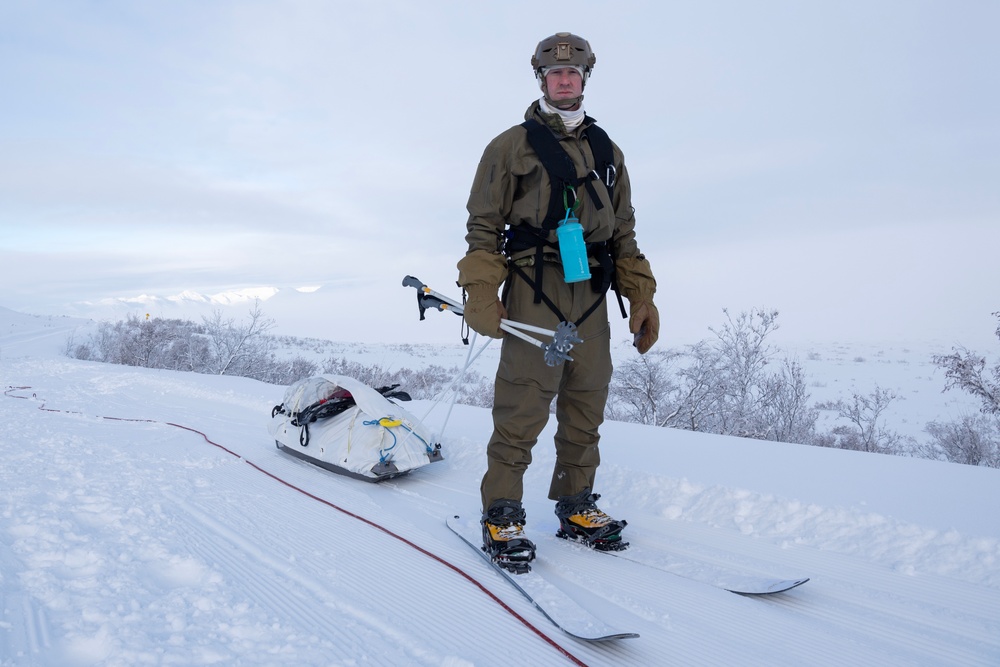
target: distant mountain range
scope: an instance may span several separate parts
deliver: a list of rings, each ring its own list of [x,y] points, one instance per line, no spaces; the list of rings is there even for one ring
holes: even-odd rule
[[[100,299],[96,301],[84,301],[81,305],[99,308],[109,307],[117,309],[121,307],[132,309],[139,307],[149,307],[193,305],[229,306],[253,302],[256,298],[263,302],[278,294],[281,290],[276,287],[256,287],[250,288],[231,290],[209,295],[190,290],[186,290],[178,294],[170,296],[161,296],[144,294],[132,297],[111,297]],[[302,291],[314,291],[319,288],[307,288]]]
[[[198,321],[221,310],[225,318],[246,319],[255,301],[259,299],[264,315],[276,322],[275,333],[331,340],[404,343],[409,342],[454,342],[460,340],[460,319],[449,313],[428,313],[426,321],[420,322],[413,289],[392,281],[393,285],[352,282],[299,286],[261,286],[236,288],[213,293],[185,290],[169,295],[143,293],[133,296],[107,297],[68,304],[55,314],[98,320],[120,320],[131,314]]]

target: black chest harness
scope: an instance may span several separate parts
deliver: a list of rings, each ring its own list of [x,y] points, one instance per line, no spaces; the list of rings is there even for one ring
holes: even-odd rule
[[[583,136],[589,144],[594,155],[595,168],[582,177],[578,176],[572,159],[546,126],[534,119],[530,119],[521,124],[526,129],[528,141],[548,174],[552,189],[550,194],[548,210],[540,228],[525,224],[510,227],[505,234],[504,249],[511,270],[525,280],[534,290],[534,303],[545,303],[561,321],[567,321],[556,305],[542,291],[542,274],[546,251],[558,253],[558,245],[548,241],[550,233],[578,206],[577,189],[583,186],[597,210],[603,209],[604,205],[596,189],[598,181],[606,188],[609,201],[613,201],[614,189],[617,176],[611,139],[603,129],[592,123],[583,130]],[[593,313],[603,301],[609,288],[614,288],[623,317],[626,313],[621,296],[617,289],[611,240],[587,244],[587,255],[596,259],[598,266],[592,272],[591,285],[598,296],[594,304],[575,322],[577,326]],[[533,248],[534,277],[530,277],[520,264],[509,261],[512,254]],[[506,304],[510,281],[504,287],[503,299]]]

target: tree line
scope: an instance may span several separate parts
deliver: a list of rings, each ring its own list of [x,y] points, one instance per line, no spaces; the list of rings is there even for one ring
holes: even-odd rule
[[[318,363],[299,355],[288,358],[277,353],[289,340],[271,335],[276,323],[264,314],[256,300],[246,320],[224,318],[220,310],[196,323],[189,320],[141,317],[131,313],[123,320],[99,323],[96,332],[84,340],[68,339],[65,351],[68,356],[79,359],[139,367],[245,377],[276,385],[289,385],[299,380],[322,374],[332,374],[350,376],[376,388],[399,383],[414,399],[432,399],[449,386],[461,369],[432,365],[418,370],[385,368],[379,365],[366,365],[340,357],[331,357]],[[462,379],[464,386],[462,403],[479,406],[492,406],[494,385],[478,374],[468,373]]]
[[[990,369],[984,357],[965,348],[954,349],[951,354],[931,357],[934,364],[945,371],[947,382],[944,390],[960,390],[981,400],[980,413],[964,415],[953,421],[928,423],[924,429],[930,440],[923,445],[888,428],[885,421],[886,411],[898,397],[893,391],[876,386],[869,394],[853,392],[850,398],[818,406],[811,403],[801,364],[794,360],[778,357],[778,351],[767,343],[768,336],[778,328],[776,311],[754,309],[735,317],[725,310],[726,321],[720,328],[709,329],[714,336],[680,350],[655,351],[626,361],[617,369],[609,392],[608,419],[718,434],[887,454],[916,456],[974,465],[1000,467],[1000,362]],[[839,424],[826,433],[817,429],[820,407],[836,411]],[[995,332],[1000,340],[1000,325]]]
[[[931,359],[946,372],[946,390],[961,390],[981,400],[981,411],[950,422],[931,422],[924,427],[930,441],[922,445],[887,428],[884,413],[899,396],[877,386],[868,394],[853,392],[851,398],[818,406],[811,403],[803,368],[796,360],[779,357],[779,351],[769,344],[768,337],[778,329],[778,311],[755,309],[733,316],[726,309],[723,325],[709,329],[713,336],[679,350],[652,351],[619,364],[611,382],[606,413],[608,419],[740,437],[889,454],[915,456],[1000,468],[1000,362],[990,369],[984,357],[963,347]],[[66,353],[74,358],[143,367],[246,377],[282,386],[319,374],[347,375],[374,387],[398,384],[416,399],[434,399],[452,383],[460,368],[432,365],[418,370],[385,368],[333,356],[320,363],[300,357],[278,357],[279,340],[270,334],[276,323],[263,314],[258,300],[243,321],[224,318],[219,310],[199,323],[183,320],[128,316],[123,321],[102,323],[86,341],[68,340]],[[493,379],[466,372],[458,402],[488,408],[493,402]],[[839,425],[826,432],[818,431],[820,408],[837,411]]]

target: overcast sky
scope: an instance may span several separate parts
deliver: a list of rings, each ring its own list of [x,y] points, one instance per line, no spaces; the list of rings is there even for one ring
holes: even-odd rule
[[[722,309],[778,308],[784,334],[796,339],[990,341],[1000,306],[1000,38],[1000,2],[952,0],[645,2],[400,2],[4,1],[0,4],[0,307],[59,314],[78,301],[192,290],[208,293],[243,287],[320,285],[363,310],[326,313],[331,338],[391,338],[383,315],[358,323],[365,312],[412,314],[412,297],[399,284],[410,273],[439,290],[452,292],[464,246],[465,202],[478,159],[490,138],[519,121],[538,91],[528,62],[538,39],[565,29],[588,38],[598,58],[584,105],[624,150],[632,179],[638,238],[658,277],[664,340],[687,343],[721,322]]]

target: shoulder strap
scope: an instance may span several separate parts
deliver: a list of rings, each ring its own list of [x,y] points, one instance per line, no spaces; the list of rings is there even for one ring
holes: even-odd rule
[[[614,151],[612,142],[606,132],[594,122],[586,128],[585,132],[593,154],[598,178],[603,182],[607,189],[610,201],[614,202],[614,189],[617,179],[617,170],[614,164]],[[600,259],[605,275],[605,282],[608,286],[601,286],[604,294],[609,286],[615,293],[622,317],[627,319],[628,315],[617,283],[614,256],[610,247],[611,241],[608,241]],[[588,188],[593,186],[588,182]]]
[[[599,179],[603,181],[608,190],[609,198],[613,200],[614,188],[617,175],[614,160],[613,145],[608,134],[600,127],[593,123],[585,129],[584,133],[587,138],[594,156],[597,175]]]
[[[552,187],[548,210],[541,226],[546,230],[555,229],[564,217],[565,211],[562,194],[567,186],[576,186],[577,179],[575,168],[571,159],[548,128],[534,119],[528,119],[521,125],[526,129],[528,142],[538,156],[550,179]]]

